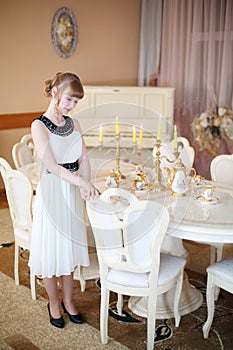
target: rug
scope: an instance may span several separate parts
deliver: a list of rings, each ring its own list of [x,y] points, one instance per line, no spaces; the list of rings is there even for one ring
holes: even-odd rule
[[[31,350],[47,349],[50,350],[54,349],[61,350],[83,350],[88,349],[92,350],[101,349],[106,349],[106,346],[100,343],[99,334],[98,330],[86,323],[78,326],[65,318],[66,325],[64,329],[58,329],[49,324],[47,309],[47,300],[40,296],[36,302],[31,299],[30,290],[26,287],[22,285],[16,286],[14,282],[11,278],[0,272],[0,288],[1,310],[0,345],[0,349]],[[117,350],[127,350],[127,348],[110,338],[108,349]]]
[[[204,302],[201,307],[197,310],[181,317],[180,327],[174,328],[174,319],[162,320],[157,320],[156,325],[155,348],[161,350],[203,350],[201,349],[217,350],[221,349],[228,350],[232,349],[233,337],[232,327],[233,321],[233,298],[232,294],[222,291],[216,305],[215,315],[210,334],[208,339],[204,339],[202,333],[202,327],[207,315],[205,300],[206,284],[206,276],[187,269],[190,283],[200,290],[203,294]],[[139,350],[146,349],[146,319],[140,317],[132,313],[128,308],[128,297],[124,297],[124,315],[122,319],[116,312],[116,295],[111,293],[109,316],[109,328],[108,332],[109,336],[120,344],[117,349],[127,347],[128,349]],[[82,313],[88,325],[94,328],[98,336],[99,332],[99,315],[101,286],[98,280],[87,280],[85,293],[80,291],[80,283],[76,280],[74,283],[74,301],[80,313]],[[29,288],[30,284],[29,275],[29,270],[27,265],[29,256],[28,252],[22,251],[20,255],[20,287],[15,287],[15,302],[18,303],[18,294],[21,290],[25,290],[28,297],[28,301],[34,305],[40,305],[41,309],[40,313],[41,317],[40,322],[44,324],[43,327],[51,329],[48,319],[46,302],[47,296],[45,289],[41,280],[37,285],[37,293],[39,297],[36,302],[31,302]],[[13,277],[14,243],[12,245],[3,247],[0,251],[0,271],[6,275],[14,284]],[[31,316],[30,307],[25,303],[20,323],[26,318]],[[4,299],[3,305],[8,299],[8,292],[12,293],[9,288],[4,284],[4,293],[0,297]],[[14,304],[8,303],[9,311],[11,315],[17,308]],[[6,232],[10,233],[10,224],[4,226],[6,241],[10,241],[7,236]],[[96,345],[96,349],[101,349],[100,340],[97,335]],[[32,328],[38,326],[31,321],[30,326]],[[69,339],[67,333],[63,333],[65,338]],[[63,347],[64,350],[73,349],[70,347]],[[41,337],[43,337],[43,332],[38,331]],[[83,349],[77,346],[76,349]]]
[[[0,246],[6,244],[13,242],[14,240],[13,228],[10,215],[9,209],[5,208],[7,209],[1,209],[0,212]]]

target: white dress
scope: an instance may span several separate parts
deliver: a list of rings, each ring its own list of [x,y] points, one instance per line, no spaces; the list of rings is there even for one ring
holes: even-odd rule
[[[34,207],[31,246],[30,252],[29,265],[32,273],[44,277],[67,275],[74,271],[77,265],[89,266],[89,262],[83,200],[80,194],[79,187],[73,185],[52,174],[45,170],[42,174],[40,182],[37,187]],[[73,172],[77,171],[77,161],[81,155],[82,151],[82,139],[80,133],[74,130],[74,125],[71,118],[65,117],[66,122],[64,127],[58,127],[47,118],[43,116],[38,118],[44,123],[51,133],[50,141],[49,142],[57,163],[69,168],[69,170]]]

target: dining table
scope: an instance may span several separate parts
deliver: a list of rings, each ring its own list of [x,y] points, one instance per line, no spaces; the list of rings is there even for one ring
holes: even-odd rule
[[[190,181],[189,191],[182,195],[176,195],[164,185],[158,190],[154,189],[146,190],[139,190],[133,187],[134,179],[136,174],[135,165],[127,160],[121,162],[122,181],[118,185],[133,192],[138,198],[143,199],[158,201],[168,209],[170,217],[169,225],[162,246],[162,252],[188,258],[188,253],[183,244],[183,240],[187,240],[206,244],[217,243],[233,243],[233,187],[227,186],[221,183],[216,183],[203,179],[201,183],[195,184]],[[184,315],[197,309],[203,304],[203,296],[201,292],[190,283],[187,272],[185,271],[179,307],[180,315]],[[111,169],[115,168],[115,161],[95,158],[92,171],[92,181],[97,188],[102,192],[108,187],[106,181]],[[174,289],[159,296],[157,302],[157,313],[156,317],[162,319],[169,318],[174,316],[173,304],[174,294]],[[128,304],[129,309],[136,314],[143,317],[147,317],[147,302],[145,297],[130,297]],[[35,187],[39,182],[40,164],[32,164],[23,167],[21,170],[30,180]],[[203,199],[203,189],[205,185],[211,185],[215,188],[214,196],[210,202]]]
[[[33,189],[35,191],[40,179],[40,175],[42,171],[42,167],[40,162],[32,162],[34,163],[29,163],[24,165],[20,167],[19,168],[18,170],[24,174],[29,180],[31,182]]]
[[[161,252],[180,256],[187,258],[189,253],[184,247],[183,240],[187,240],[206,244],[217,243],[233,243],[233,187],[203,179],[197,184],[189,180],[189,189],[185,194],[179,195],[174,194],[166,185],[160,187],[159,190],[154,189],[146,190],[137,190],[132,186],[135,175],[135,166],[129,162],[121,163],[122,180],[119,186],[133,192],[138,198],[158,201],[168,209],[170,217],[169,225],[162,245]],[[189,282],[188,274],[185,269],[182,289],[179,306],[180,316],[194,311],[200,307],[203,303],[203,294]],[[162,319],[174,317],[173,303],[175,288],[170,291],[158,296],[157,303],[157,312],[156,317]],[[106,183],[107,175],[112,167],[114,168],[114,162],[107,162],[99,166],[99,171],[95,171],[94,183],[102,192],[107,188]],[[145,297],[130,297],[128,304],[129,309],[136,314],[142,317],[147,317],[147,301]],[[203,198],[203,190],[206,185],[211,185],[214,189],[213,197],[209,202]]]
[[[168,209],[170,217],[169,225],[162,247],[162,252],[168,253],[180,256],[187,257],[188,253],[184,247],[183,240],[192,241],[207,244],[216,244],[233,243],[233,188],[223,184],[207,181],[197,186],[190,186],[189,191],[182,196],[176,196],[169,191],[165,190],[166,194],[161,192],[157,193],[155,191],[140,197],[163,202]],[[201,306],[203,302],[203,297],[201,292],[196,288],[190,284],[187,272],[185,271],[179,307],[180,315],[184,315],[195,310]],[[172,305],[174,294],[174,289],[164,295],[158,296],[157,318],[169,318],[174,316],[174,311]],[[147,303],[145,298],[130,297],[128,307],[136,314],[143,317],[147,317]],[[206,182],[215,188],[214,196],[211,201],[206,201],[203,197],[203,189]]]

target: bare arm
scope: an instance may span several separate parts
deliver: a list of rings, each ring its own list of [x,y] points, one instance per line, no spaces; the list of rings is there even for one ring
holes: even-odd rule
[[[36,150],[38,155],[46,169],[48,169],[50,172],[64,180],[85,190],[85,193],[89,193],[91,197],[95,194],[95,190],[94,190],[92,185],[89,181],[88,176],[88,172],[86,169],[86,177],[82,177],[81,174],[76,174],[72,173],[68,170],[61,166],[57,164],[52,151],[49,144],[49,136],[48,132],[46,128],[39,120],[34,120],[31,127],[32,135]]]
[[[78,172],[81,177],[82,178],[88,181],[90,181],[91,177],[91,170],[90,163],[87,152],[86,146],[84,141],[82,137],[82,154],[80,158],[79,159],[79,170]],[[77,120],[73,120],[74,122],[75,130],[80,132],[80,134],[82,134],[80,126],[78,121]],[[83,188],[80,189],[82,195],[85,199],[89,198],[89,196],[85,189]],[[95,196],[99,195],[99,191],[95,188],[94,189],[94,196]]]
[[[84,141],[82,137],[82,154],[80,158],[79,159],[79,172],[78,172],[81,177],[89,181],[90,181],[91,177],[91,170],[90,163],[87,152],[86,146]],[[77,120],[73,120],[74,122],[75,130],[80,132],[80,134],[82,134],[80,126],[78,121]]]

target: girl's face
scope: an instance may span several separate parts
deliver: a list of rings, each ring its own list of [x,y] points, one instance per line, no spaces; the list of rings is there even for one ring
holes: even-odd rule
[[[66,88],[63,92],[61,96],[61,98],[59,104],[59,108],[63,115],[67,115],[77,104],[79,100],[77,97],[74,97],[70,96],[69,92],[70,92],[69,88]]]

